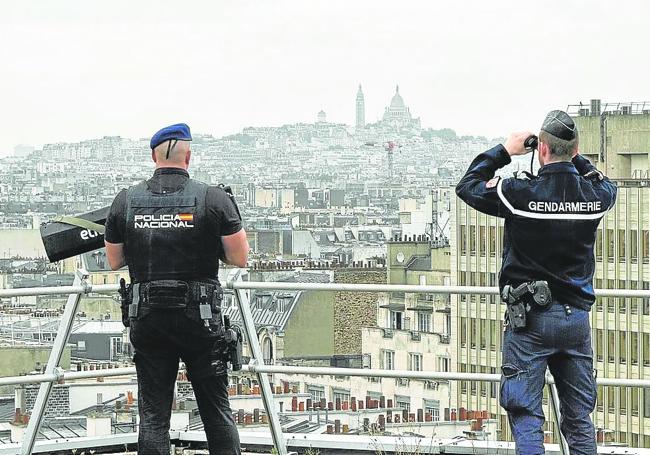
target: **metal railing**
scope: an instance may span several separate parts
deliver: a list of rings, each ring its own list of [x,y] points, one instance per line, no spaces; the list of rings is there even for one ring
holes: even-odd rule
[[[368,377],[381,378],[404,378],[422,380],[473,381],[498,382],[502,379],[500,374],[393,370],[273,365],[265,364],[254,323],[246,290],[329,291],[370,292],[403,292],[414,293],[499,295],[497,287],[404,285],[321,283],[258,282],[242,281],[242,271],[238,270],[230,276],[225,287],[234,290],[251,352],[251,361],[241,369],[256,375],[261,388],[261,396],[267,414],[273,442],[279,454],[288,455],[286,442],[273,401],[273,396],[267,374],[271,373]],[[118,291],[118,285],[93,285],[87,282],[88,274],[84,269],[78,269],[72,286],[8,289],[0,289],[0,298],[7,297],[69,294],[44,374],[0,378],[0,386],[39,383],[40,387],[24,437],[20,454],[26,455],[32,452],[43,417],[46,404],[53,384],[67,380],[118,376],[135,374],[135,367],[88,371],[67,372],[58,366],[68,338],[81,296],[93,293],[110,293]],[[605,386],[650,387],[650,379],[597,378],[597,384]],[[601,297],[650,298],[650,290],[620,290],[604,289],[595,291]],[[555,425],[559,428],[559,400],[552,376],[546,378],[551,393]],[[568,447],[560,434],[560,452],[568,455]]]

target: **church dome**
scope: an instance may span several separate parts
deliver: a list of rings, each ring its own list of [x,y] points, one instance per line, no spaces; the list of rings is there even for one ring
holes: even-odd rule
[[[391,101],[390,107],[391,111],[393,109],[404,109],[405,107],[404,101],[399,93],[399,86],[396,87],[396,92]]]

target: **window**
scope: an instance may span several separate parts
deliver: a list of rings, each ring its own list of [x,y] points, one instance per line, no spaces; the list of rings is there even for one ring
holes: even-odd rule
[[[467,244],[467,231],[466,233],[467,228],[465,225],[461,225],[460,228],[460,237],[459,242],[461,250],[461,255],[466,255],[467,253],[466,242]]]
[[[646,315],[650,315],[650,298],[643,298],[642,300],[643,314]],[[650,282],[646,281],[642,281],[642,289],[645,290],[649,290],[650,288]]]
[[[403,327],[403,314],[402,312],[394,311],[390,311],[390,328],[398,330],[401,330]]]
[[[486,254],[487,239],[486,236],[486,226],[479,226],[479,255],[485,258]]]
[[[627,414],[627,392],[628,388],[626,387],[620,387],[618,388],[619,392],[619,396],[620,412],[622,414]]]
[[[643,365],[646,366],[650,366],[650,333],[643,333],[642,335],[643,343],[642,341],[643,351]],[[648,412],[644,415],[650,415],[650,412]],[[646,389],[649,391],[650,393],[650,389]]]
[[[490,382],[490,391],[491,397],[497,397],[499,396],[498,387],[499,389],[499,384],[495,382]],[[497,374],[497,369],[494,367],[490,367],[490,373],[493,374]]]
[[[619,261],[621,262],[625,262],[627,257],[626,252],[626,235],[625,237],[626,231],[623,229],[619,229],[618,232],[618,242],[619,246],[618,253]]]
[[[433,400],[423,399],[423,405],[424,413],[432,416],[432,421],[440,421],[440,404],[439,400]]]
[[[498,325],[496,320],[492,319],[489,321],[490,329],[490,350],[492,351],[496,351],[496,341],[498,338]]]
[[[470,391],[471,395],[476,395],[477,389],[477,381],[470,381]],[[470,368],[470,372],[473,373],[477,373],[477,369],[476,365],[471,365]]]
[[[466,347],[467,343],[467,330],[466,323],[467,319],[465,318],[461,318],[460,321],[460,341],[461,347]]]
[[[406,396],[395,395],[395,406],[399,408],[405,409],[408,413],[410,410],[410,397]]]
[[[496,249],[497,240],[496,227],[490,225],[489,230],[489,253],[491,257],[495,257],[496,255]]]
[[[629,248],[630,248],[629,255],[629,259],[630,257],[632,263],[637,263],[638,255],[638,231],[636,230],[631,230],[630,233],[630,241]]]
[[[443,372],[448,372],[452,370],[450,370],[451,364],[451,359],[448,357],[438,357],[438,371]]]
[[[439,383],[436,381],[429,380],[425,380],[424,383],[424,389],[427,390],[432,390],[437,391],[439,387]]]
[[[480,332],[479,336],[480,344],[480,349],[484,350],[486,349],[487,339],[487,327],[488,321],[484,319],[479,320],[480,326]]]
[[[623,298],[619,298],[618,300],[619,304],[619,313],[626,313],[627,309],[627,299]],[[628,287],[625,280],[619,280],[618,283],[618,289],[627,289]]]
[[[646,315],[650,315],[650,298],[645,298],[642,300],[643,310],[643,314]]]
[[[631,393],[631,414],[634,416],[638,416],[639,410],[639,388],[635,387],[630,387]]]
[[[650,231],[646,230],[642,230],[641,247],[642,259],[644,263],[648,263],[650,260]]]
[[[342,402],[346,402],[350,400],[350,391],[348,390],[342,389],[332,388],[332,400],[335,404],[339,399]]]
[[[122,357],[124,355],[129,353],[125,351],[123,341],[121,337],[110,337],[110,360],[116,360]]]
[[[598,261],[602,261],[603,250],[602,241],[602,237],[603,237],[601,228],[597,232],[597,234],[595,244],[595,252],[596,260]]]
[[[477,328],[477,323],[476,319],[471,318],[473,319],[470,319],[470,342],[471,348],[476,348]]]
[[[316,402],[320,401],[321,399],[326,398],[325,395],[324,386],[314,385],[308,385],[307,389],[307,393],[309,393],[310,394],[313,401]]]
[[[604,390],[603,386],[598,385],[600,386],[597,386],[597,411],[602,412],[603,410],[603,404]]]
[[[609,331],[607,332],[608,338],[608,362],[613,363],[615,360],[615,332],[613,331]]]
[[[638,361],[639,333],[637,332],[630,332],[630,360],[632,365],[638,365]]]
[[[627,361],[626,332],[620,330],[619,335],[619,362],[625,364]]]
[[[467,284],[466,273],[461,271],[460,271],[458,276],[459,282],[457,283],[461,286],[466,286]],[[461,294],[460,297],[460,301],[464,303],[467,299],[467,294]]]
[[[422,354],[416,353],[409,353],[408,362],[408,370],[413,371],[422,371]]]
[[[462,394],[467,394],[467,381],[460,381],[461,393]],[[459,372],[465,373],[467,370],[466,365],[464,364],[460,364],[459,367]]]
[[[607,229],[606,233],[607,237],[607,252],[608,260],[609,262],[613,262],[614,258],[615,244],[615,239],[614,230],[612,229]]]
[[[395,355],[394,351],[384,350],[382,350],[382,354],[381,357],[382,363],[381,368],[384,369],[389,370],[393,370],[395,366],[394,361],[395,363]]]
[[[85,351],[86,349],[86,344],[85,340],[78,340],[77,343],[77,350],[80,351]]]
[[[426,312],[419,312],[417,313],[418,323],[418,330],[421,332],[430,332],[430,325],[431,317],[430,313]]]
[[[603,360],[604,351],[603,340],[603,330],[601,329],[597,329],[596,332],[595,336],[596,354],[596,360],[602,362]]]
[[[629,302],[630,313],[634,315],[638,314],[639,303],[641,302],[641,299],[635,298],[631,298],[633,299],[627,299]],[[628,284],[629,289],[635,290],[639,289],[640,282],[636,281],[630,281],[629,286]]]
[[[475,255],[476,253],[476,226],[474,225],[470,225],[469,232],[469,251],[470,255]]]

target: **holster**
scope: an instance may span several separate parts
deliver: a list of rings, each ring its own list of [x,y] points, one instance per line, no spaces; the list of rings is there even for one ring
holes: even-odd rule
[[[243,338],[241,330],[237,325],[232,325],[228,316],[224,315],[223,318],[224,323],[221,333],[219,333],[213,347],[212,356],[212,364],[218,374],[225,373],[227,362],[230,362],[233,371],[237,371],[242,368],[243,358],[242,345],[243,347]]]
[[[522,302],[514,304],[507,304],[506,308],[507,314],[507,318],[508,322],[514,331],[520,331],[524,330],[527,324],[526,315],[527,311],[526,307]]]
[[[120,282],[120,287],[118,291],[120,298],[121,317],[123,325],[126,327],[130,327],[129,316],[129,308],[131,304],[132,300],[131,285],[126,285],[125,279],[121,277]]]
[[[552,302],[552,296],[547,282],[539,280],[535,281],[525,282],[516,287],[509,285],[504,286],[501,295],[502,300],[506,305],[506,314],[508,322],[514,331],[519,331],[524,330],[527,324],[526,314],[534,307],[540,310],[545,310],[549,308]]]

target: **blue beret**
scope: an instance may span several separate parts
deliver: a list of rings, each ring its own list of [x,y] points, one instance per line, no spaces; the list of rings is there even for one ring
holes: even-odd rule
[[[171,140],[192,141],[189,125],[182,123],[177,124],[171,125],[161,129],[152,136],[150,143],[150,147],[152,150],[162,143]]]

